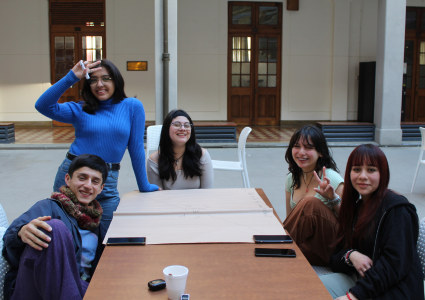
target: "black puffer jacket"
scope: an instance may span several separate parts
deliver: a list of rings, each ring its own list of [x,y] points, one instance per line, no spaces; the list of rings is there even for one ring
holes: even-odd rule
[[[379,220],[375,233],[374,249],[368,252],[373,253],[373,266],[365,272],[365,277],[358,281],[354,287],[349,290],[360,300],[367,299],[391,300],[389,299],[400,300],[405,299],[412,300],[419,299],[424,300],[424,277],[416,246],[417,244],[419,229],[419,223],[415,206],[409,202],[406,198],[389,190],[383,201],[377,220]],[[348,266],[342,258],[349,249],[343,249],[339,245],[329,260],[333,272],[352,273],[356,268]]]

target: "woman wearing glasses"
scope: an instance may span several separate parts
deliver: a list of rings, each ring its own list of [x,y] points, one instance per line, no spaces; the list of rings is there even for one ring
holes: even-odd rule
[[[213,188],[214,177],[211,159],[207,150],[200,147],[196,142],[195,134],[192,120],[188,114],[182,110],[172,110],[166,117],[164,121],[161,133],[159,148],[160,150],[150,155],[147,164],[147,172],[149,181],[157,185],[162,189],[167,190],[186,189]]]
[[[97,198],[103,209],[102,223],[104,228],[108,229],[113,213],[116,209],[120,200],[117,186],[120,163],[127,147],[131,157],[133,168],[135,173],[139,191],[144,192],[157,191],[158,187],[148,182],[145,169],[144,146],[143,140],[145,124],[145,113],[142,103],[134,98],[127,98],[124,89],[124,80],[117,67],[111,61],[103,60],[92,63],[84,62],[85,69],[83,69],[79,61],[67,75],[47,90],[37,101],[35,105],[36,109],[45,116],[57,121],[65,123],[71,123],[75,129],[75,139],[56,175],[54,186],[54,191],[58,191],[61,186],[65,184],[65,178],[70,162],[77,156],[83,154],[91,154],[98,155],[109,164],[110,170],[103,191]],[[82,91],[82,97],[85,101],[77,102],[58,103],[59,98],[68,88],[84,78],[86,74],[90,74],[90,79],[84,81]],[[83,194],[89,195],[92,191],[82,191]]]

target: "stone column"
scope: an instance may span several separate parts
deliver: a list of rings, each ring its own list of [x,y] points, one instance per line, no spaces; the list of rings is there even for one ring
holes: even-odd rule
[[[405,18],[406,4],[406,0],[378,0],[378,7],[377,52],[375,98],[375,107],[374,120],[376,127],[376,132],[375,141],[382,145],[399,145],[402,141],[402,133],[400,125],[401,115],[402,84],[404,52]]]
[[[155,104],[155,124],[163,124],[163,75],[162,57],[163,49],[163,0],[155,0]],[[169,110],[177,109],[177,16],[177,6],[178,0],[168,0],[168,53],[170,53],[169,72]]]
[[[349,49],[350,27],[350,6],[351,0],[334,0],[334,21],[333,44],[332,96],[331,109],[331,121],[347,121],[348,86],[349,62]]]

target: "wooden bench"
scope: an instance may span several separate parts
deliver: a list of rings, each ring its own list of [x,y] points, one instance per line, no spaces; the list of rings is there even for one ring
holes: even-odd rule
[[[192,123],[194,124],[197,142],[210,143],[236,143],[236,128],[237,124],[233,122],[225,122],[203,121],[196,121]],[[156,124],[152,121],[147,121],[145,125],[145,129],[149,126]],[[146,139],[146,129],[145,131],[145,141]]]
[[[419,128],[420,127],[425,127],[425,122],[401,122],[402,136],[402,140],[405,141],[421,141],[421,134]]]
[[[328,142],[359,142],[374,141],[375,137],[375,126],[373,123],[363,122],[317,122],[316,126],[321,129],[325,137]]]
[[[0,143],[11,143],[15,141],[15,130],[14,123],[0,123]]]

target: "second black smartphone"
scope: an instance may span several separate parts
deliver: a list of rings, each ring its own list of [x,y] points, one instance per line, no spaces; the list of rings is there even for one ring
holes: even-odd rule
[[[253,235],[255,243],[291,243],[293,242],[292,238],[288,235]]]
[[[146,238],[144,237],[128,237],[114,238],[112,237],[107,239],[107,245],[145,245],[146,241]]]
[[[296,257],[296,254],[294,249],[283,249],[263,248],[255,248],[255,256],[274,257]]]

